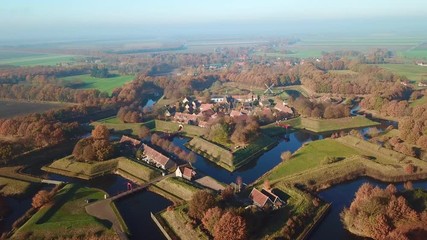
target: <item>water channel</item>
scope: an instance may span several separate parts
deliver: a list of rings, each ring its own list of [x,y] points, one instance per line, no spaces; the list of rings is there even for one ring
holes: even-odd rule
[[[289,151],[293,152],[300,148],[306,142],[322,139],[328,135],[323,135],[300,131],[289,133],[281,138],[276,146],[258,158],[242,168],[232,173],[199,156],[193,166],[199,171],[225,183],[235,182],[236,178],[240,175],[245,183],[251,183],[280,163],[280,154],[285,151]],[[117,202],[117,206],[129,228],[132,234],[131,239],[163,239],[163,236],[151,220],[150,216],[150,212],[154,213],[164,209],[172,203],[161,196],[151,192],[144,191],[124,199]],[[343,228],[339,218],[339,214],[344,207],[348,206],[353,199],[356,191],[364,182],[369,182],[383,187],[388,185],[368,178],[362,178],[346,183],[342,183],[323,191],[319,193],[319,196],[326,201],[332,203],[332,207],[330,212],[315,230],[309,239],[317,240],[324,239],[356,239]],[[89,187],[96,187],[102,189],[111,195],[113,195],[126,190],[126,185],[129,181],[117,175],[111,175],[102,177],[89,181],[85,181],[54,174],[47,174],[40,171],[31,170],[32,174],[42,175],[50,179],[59,180],[67,182],[77,182]],[[19,211],[28,209],[30,204],[30,199],[12,200],[9,199],[11,207],[16,211],[13,215],[19,216]],[[173,143],[185,149],[184,144],[190,140],[187,138],[174,137]],[[415,188],[427,189],[427,181],[413,183]],[[384,128],[391,124],[396,124],[391,122],[383,121],[380,128]],[[367,127],[359,130],[363,133],[367,131]],[[397,184],[398,188],[402,188],[402,184]]]

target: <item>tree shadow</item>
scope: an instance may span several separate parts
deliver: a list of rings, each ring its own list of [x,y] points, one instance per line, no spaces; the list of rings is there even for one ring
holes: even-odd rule
[[[38,220],[36,224],[42,224],[48,222],[55,213],[72,197],[73,197],[76,192],[79,188],[78,184],[74,185],[64,194],[60,196],[55,197],[60,199],[55,199],[56,201],[50,209]]]

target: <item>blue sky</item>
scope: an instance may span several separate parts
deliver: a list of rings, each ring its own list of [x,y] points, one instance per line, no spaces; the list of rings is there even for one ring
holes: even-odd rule
[[[73,35],[86,35],[95,34],[106,35],[114,30],[118,34],[124,34],[137,30],[144,31],[154,34],[162,29],[171,30],[178,28],[190,28],[199,29],[206,24],[219,29],[229,27],[229,31],[244,26],[254,25],[261,29],[270,24],[282,24],[303,22],[307,24],[311,21],[368,21],[374,19],[387,19],[391,18],[408,19],[427,19],[427,1],[423,0],[359,0],[355,1],[339,0],[295,0],[291,1],[283,0],[180,0],[1,0],[0,7],[0,38],[6,38],[35,37],[48,34]]]

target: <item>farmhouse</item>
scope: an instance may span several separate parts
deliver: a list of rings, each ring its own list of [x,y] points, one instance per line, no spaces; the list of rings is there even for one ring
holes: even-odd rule
[[[279,103],[281,102],[277,103],[275,107],[274,108],[279,111],[290,115],[293,115],[293,110],[288,106],[284,103],[283,102]]]
[[[175,172],[175,176],[178,177],[183,178],[190,181],[196,176],[196,174],[195,170],[189,167],[184,166],[182,167],[178,167]]]
[[[176,166],[176,163],[166,156],[149,146],[145,144],[143,144],[144,150],[144,156],[145,156],[144,160],[148,162],[156,165],[156,167],[158,167],[166,170],[172,168]]]
[[[239,102],[253,102],[255,100],[253,95],[252,94],[249,94],[245,95],[234,95],[231,97]]]
[[[260,191],[255,188],[253,188],[251,192],[249,197],[253,202],[253,204],[259,207],[264,208],[271,208],[276,209],[281,207],[285,204],[284,203],[280,198],[269,190],[263,189]]]

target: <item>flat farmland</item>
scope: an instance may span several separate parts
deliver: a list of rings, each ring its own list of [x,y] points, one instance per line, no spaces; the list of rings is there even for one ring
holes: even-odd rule
[[[53,54],[40,53],[28,52],[23,52],[17,51],[19,52],[0,50],[0,65],[24,66],[50,65],[56,65],[62,63],[73,63],[78,56],[69,55]]]
[[[410,80],[414,81],[418,81],[427,80],[427,66],[420,66],[413,64],[382,64],[377,66],[389,70],[394,73],[400,75],[405,76]]]
[[[20,115],[24,115],[30,113],[38,113],[45,112],[52,109],[58,109],[67,106],[67,104],[55,103],[46,103],[28,102],[14,101],[4,100],[0,100],[0,119],[14,117]]]
[[[79,75],[60,78],[66,82],[82,83],[71,88],[82,89],[97,89],[102,92],[106,92],[111,94],[114,89],[121,86],[130,81],[134,79],[134,75],[117,75],[112,77],[106,78],[99,78],[91,77],[90,74],[86,74],[82,75]]]

